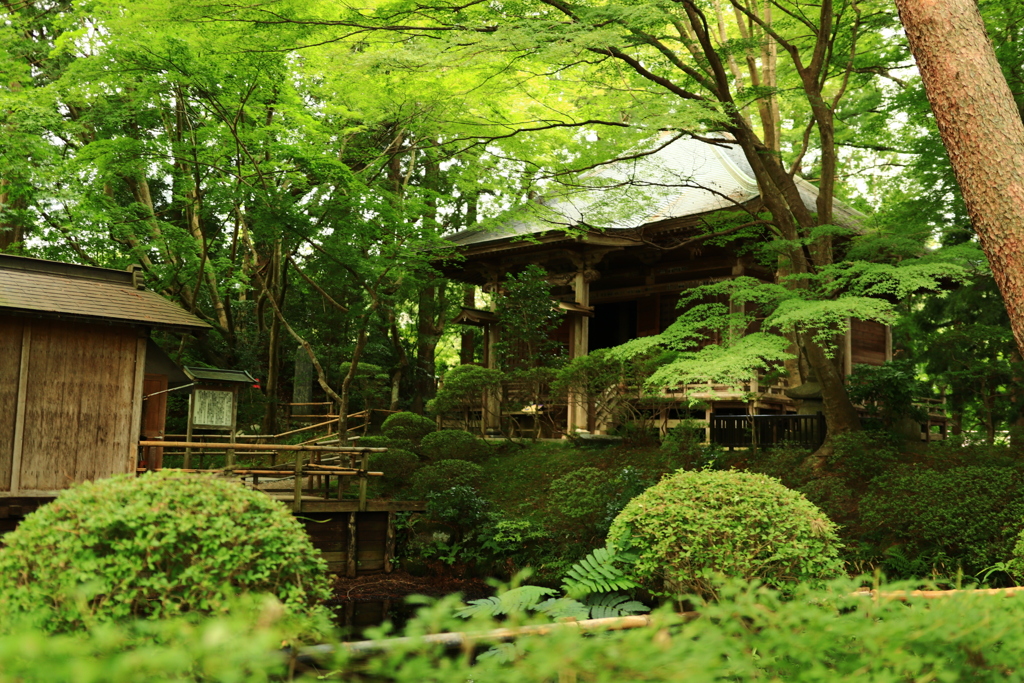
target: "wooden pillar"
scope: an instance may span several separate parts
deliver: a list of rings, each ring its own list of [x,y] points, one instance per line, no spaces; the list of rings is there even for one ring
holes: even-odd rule
[[[356,521],[358,512],[350,512],[348,520],[348,531],[346,559],[346,576],[353,579],[356,575],[357,565],[357,526]]]
[[[30,322],[25,321],[23,326],[17,397],[11,470],[10,492],[14,494],[20,491],[21,485],[21,473],[24,449],[24,432],[26,413],[27,389],[29,370],[32,326]]]
[[[301,512],[302,504],[301,498],[302,488],[302,481],[301,476],[304,457],[304,451],[295,451],[294,476],[294,488],[293,511],[297,513]]]
[[[464,365],[473,363],[475,355],[475,347],[474,349],[475,335],[473,329],[467,326],[461,334],[460,363]],[[467,308],[475,308],[475,287],[464,287],[463,307]]]
[[[385,573],[391,573],[393,570],[393,559],[395,554],[396,540],[396,512],[392,510],[388,512],[386,536],[385,542],[384,569]]]
[[[193,387],[189,396],[189,401],[187,422],[186,435],[186,442],[191,443],[193,439],[194,423],[195,397],[195,387]],[[192,449],[188,447],[184,451],[183,469],[190,469],[192,465],[191,461]]]
[[[144,388],[145,368],[148,336],[144,333],[140,333],[136,341],[135,368],[133,387],[133,401],[131,419],[131,433],[133,438],[129,440],[129,446],[126,461],[125,472],[134,474],[138,465],[139,451],[137,440],[141,435],[143,427],[142,422]]]
[[[486,390],[482,399],[483,403],[481,427],[483,435],[500,433],[500,397],[495,390]],[[498,369],[497,346],[499,339],[499,330],[497,324],[490,324],[485,327],[485,355],[487,368]]]
[[[569,354],[570,360],[587,355],[589,350],[589,318],[581,314],[572,314],[570,333],[570,345]],[[571,391],[568,397],[568,415],[567,434],[575,434],[577,430],[587,431],[590,423],[589,408],[586,398]],[[589,306],[589,283],[585,275],[585,271],[581,270],[575,274],[573,285],[576,303],[583,306]]]

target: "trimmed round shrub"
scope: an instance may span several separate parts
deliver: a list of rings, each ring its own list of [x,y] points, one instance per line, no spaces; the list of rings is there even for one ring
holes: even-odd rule
[[[902,544],[901,552],[909,557],[921,557],[933,564],[946,564],[948,573],[954,573],[959,565],[966,573],[974,574],[1011,556],[1018,535],[1024,528],[1024,482],[1020,473],[1012,468],[970,466],[939,470],[905,467],[874,479],[860,503],[860,514],[869,539],[882,549]]]
[[[426,513],[432,519],[446,523],[460,530],[468,529],[487,521],[490,502],[483,498],[475,488],[470,486],[454,486],[447,489],[431,492],[427,497]]]
[[[436,425],[433,419],[410,412],[398,412],[390,415],[386,418],[381,427],[381,434],[390,439],[405,439],[417,444],[426,435],[436,430]]]
[[[416,454],[404,449],[393,448],[383,453],[372,453],[370,457],[370,470],[383,472],[380,483],[380,489],[384,492],[391,493],[400,488],[409,484],[414,473],[420,464],[419,458]]]
[[[141,476],[121,476],[76,486],[25,518],[16,530],[4,536],[0,557],[0,622],[19,614],[39,620],[40,627],[52,632],[76,630],[97,622],[143,617],[164,618],[180,613],[210,613],[222,610],[234,594],[265,593],[276,595],[293,613],[315,613],[317,603],[330,596],[326,565],[297,520],[280,502],[230,481],[208,476],[165,471]]]
[[[428,497],[432,493],[443,491],[456,486],[466,486],[478,488],[484,479],[484,470],[479,464],[461,460],[443,460],[434,464],[422,467],[413,474],[412,481],[412,489],[414,494],[424,498]]]
[[[446,429],[425,434],[420,443],[420,450],[425,456],[433,461],[437,461],[453,459],[480,462],[486,459],[490,446],[467,431]]]
[[[762,580],[774,587],[792,582],[822,580],[837,577],[843,571],[835,525],[802,495],[781,485],[777,480],[764,475],[732,471],[678,471],[630,501],[612,523],[607,540],[621,550],[629,549],[638,556],[632,569],[637,579],[657,590],[660,586],[668,593],[691,593],[712,596],[716,593],[714,575]]]

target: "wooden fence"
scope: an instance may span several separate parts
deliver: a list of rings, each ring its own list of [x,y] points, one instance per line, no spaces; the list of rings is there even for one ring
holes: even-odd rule
[[[768,447],[785,443],[807,448],[816,449],[823,443],[826,433],[826,425],[824,415],[713,415],[710,419],[710,442],[728,448],[747,448]]]

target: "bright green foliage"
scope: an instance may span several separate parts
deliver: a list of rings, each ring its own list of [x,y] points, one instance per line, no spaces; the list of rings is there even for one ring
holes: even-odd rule
[[[570,597],[579,598],[592,594],[609,593],[616,591],[633,589],[640,586],[626,573],[628,569],[637,559],[635,555],[619,551],[610,543],[604,547],[596,549],[571,567],[563,578],[563,588]],[[627,565],[625,569],[618,565]]]
[[[616,617],[649,612],[650,608],[640,602],[620,593],[595,594],[587,596],[582,602],[572,597],[547,597],[557,593],[553,589],[530,585],[525,585],[499,593],[497,596],[472,601],[457,611],[456,615],[465,618],[480,616],[495,617],[505,615],[524,614],[531,611],[544,614],[554,619],[582,619]]]
[[[837,557],[839,546],[835,525],[801,495],[767,476],[740,472],[678,471],[632,500],[613,522],[608,537],[609,545],[638,553],[632,570],[635,577],[651,586],[673,593],[714,593],[713,574],[760,580],[778,586],[797,581],[818,581],[841,575],[843,568]]]
[[[473,462],[482,462],[489,454],[490,448],[487,443],[467,432],[461,430],[445,429],[425,435],[420,444],[420,448],[424,456],[435,462],[450,459],[465,460]]]
[[[171,617],[93,624],[86,632],[55,634],[35,629],[27,623],[4,623],[6,634],[0,636],[0,680],[4,683],[136,683],[142,681],[170,681],[214,683],[266,683],[284,680],[289,665],[281,650],[282,643],[301,644],[295,637],[307,626],[302,620],[287,614],[280,602],[269,596],[252,597],[229,602],[223,614],[207,615],[193,613]]]
[[[1021,474],[1015,469],[994,467],[968,466],[942,470],[903,468],[872,480],[871,488],[860,504],[860,510],[869,538],[882,548],[898,544],[905,546],[905,554],[911,556],[926,555],[932,564],[946,564],[946,571],[953,575],[959,565],[966,573],[974,574],[991,565],[1009,559],[1017,534],[1024,530],[1024,497]]]
[[[442,491],[453,487],[460,486],[478,487],[481,483],[483,478],[483,468],[478,464],[460,460],[443,460],[436,463],[422,467],[413,474],[412,481],[412,490],[415,495],[426,498],[430,493]]]
[[[15,615],[31,615],[48,631],[72,631],[94,623],[140,617],[163,618],[185,612],[216,612],[222,610],[234,593],[274,593],[289,609],[302,613],[313,611],[316,603],[330,596],[325,564],[300,525],[281,504],[264,495],[223,479],[165,471],[140,477],[122,476],[74,487],[26,518],[16,530],[6,535],[0,554],[0,573],[7,578],[0,588],[0,612],[7,621]]]
[[[409,412],[398,412],[388,416],[382,425],[381,431],[384,436],[390,439],[404,439],[418,444],[423,437],[436,430],[436,424],[434,420],[424,416]]]
[[[481,614],[489,616],[497,616],[524,612],[530,609],[535,609],[542,599],[558,592],[554,589],[530,585],[525,585],[502,592],[498,595],[483,599],[470,601],[467,606],[457,612],[458,615],[466,618]]]
[[[547,281],[547,273],[538,265],[530,264],[521,272],[507,277],[504,283],[503,290],[496,299],[495,312],[501,327],[500,340],[496,349],[501,367],[506,370],[525,370],[537,366],[547,366],[557,363],[565,349],[550,337],[561,321],[562,315],[552,302],[551,289]]]
[[[625,595],[616,593],[605,593],[587,597],[585,604],[590,608],[590,618],[597,619],[624,616],[649,612],[651,610],[646,605]]]
[[[973,683],[1000,683],[1019,679],[1024,659],[1023,602],[1011,597],[966,593],[935,601],[909,596],[906,601],[853,595],[861,583],[842,579],[822,591],[801,587],[785,595],[758,585],[726,584],[721,601],[698,605],[702,618],[691,619],[667,607],[651,614],[651,627],[607,632],[595,637],[572,627],[547,629],[545,636],[523,636],[503,646],[509,657],[464,657],[414,638],[427,633],[468,630],[466,621],[452,615],[454,598],[424,606],[402,634],[371,628],[369,638],[415,637],[371,658],[348,656],[339,644],[336,656],[321,655],[317,672],[299,680],[372,680],[376,683],[464,683],[471,680],[492,683],[515,683],[569,680],[600,682],[645,681],[700,683],[783,681],[790,683],[832,683],[836,681],[969,681]],[[0,681],[7,683],[132,683],[139,681],[203,681],[219,683],[278,681],[286,676],[287,659],[276,648],[291,634],[261,612],[191,623],[182,620],[101,626],[82,636],[51,636],[26,628],[0,638]],[[513,613],[500,624],[479,614],[470,625],[474,632],[523,623],[551,624],[547,613],[532,620]]]

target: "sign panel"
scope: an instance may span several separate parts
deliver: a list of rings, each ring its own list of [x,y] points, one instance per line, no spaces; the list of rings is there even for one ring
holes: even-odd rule
[[[193,427],[205,428],[231,429],[234,421],[234,392],[230,391],[202,389],[196,389],[193,394]]]

